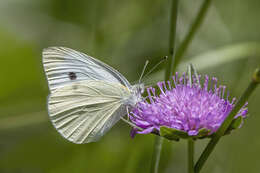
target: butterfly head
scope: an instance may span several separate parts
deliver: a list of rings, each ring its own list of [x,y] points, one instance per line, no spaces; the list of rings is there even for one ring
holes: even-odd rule
[[[144,93],[144,90],[145,88],[143,83],[138,83],[140,84],[133,85],[133,89],[132,90],[137,94],[142,95],[140,94]]]
[[[143,83],[138,83],[140,84],[136,84],[132,86],[131,91],[131,97],[128,101],[131,106],[135,106],[136,104],[137,103],[143,100],[142,97],[142,93],[143,93],[145,88]]]

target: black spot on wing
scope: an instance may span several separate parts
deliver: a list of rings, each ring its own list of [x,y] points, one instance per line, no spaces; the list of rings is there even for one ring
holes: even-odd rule
[[[77,78],[77,77],[76,73],[72,72],[69,72],[68,77],[69,75],[70,80],[76,80]]]

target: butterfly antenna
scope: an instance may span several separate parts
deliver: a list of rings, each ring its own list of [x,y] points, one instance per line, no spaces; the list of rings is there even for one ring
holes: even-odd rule
[[[164,56],[166,57],[162,57],[164,58],[162,59],[152,68],[144,75],[143,80],[145,78],[152,72],[163,62],[168,59],[168,56]]]
[[[141,74],[139,79],[139,83],[141,83],[142,78],[144,74],[146,68],[149,62],[147,59],[146,61]]]

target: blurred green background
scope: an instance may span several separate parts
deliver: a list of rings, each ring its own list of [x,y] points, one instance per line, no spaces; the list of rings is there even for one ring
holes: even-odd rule
[[[51,46],[66,46],[84,52],[105,62],[119,70],[131,81],[137,81],[145,61],[150,60],[149,69],[161,59],[159,58],[168,54],[169,0],[77,0],[0,0],[0,7],[0,104],[0,173],[56,173],[121,172],[125,173],[140,172],[149,172],[154,135],[138,135],[132,140],[129,136],[130,128],[125,124],[120,122],[106,135],[99,142],[82,145],[73,144],[63,139],[51,125],[46,110],[46,100],[48,93],[48,89],[42,66],[41,52],[43,48]],[[179,71],[184,71],[186,63],[193,62],[198,69],[200,73],[218,77],[222,84],[227,85],[232,95],[238,97],[248,84],[251,74],[260,63],[260,0],[219,0],[214,1],[205,20],[179,66]],[[220,173],[242,173],[246,172],[255,173],[260,172],[260,125],[260,112],[259,108],[260,96],[259,87],[249,101],[249,109],[250,115],[242,128],[234,132],[231,136],[223,138],[211,156],[202,172]],[[167,172],[181,173],[186,172],[186,141],[174,142],[165,141],[160,166],[160,172]],[[177,34],[178,45],[184,38],[203,0],[180,0]],[[164,78],[162,64],[150,77],[148,83],[153,83]],[[208,140],[196,142],[196,156],[198,156]]]

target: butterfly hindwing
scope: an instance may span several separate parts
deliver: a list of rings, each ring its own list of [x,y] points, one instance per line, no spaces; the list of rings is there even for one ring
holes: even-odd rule
[[[120,119],[120,116],[126,115],[126,109],[123,103],[123,98],[128,98],[130,94],[129,90],[121,84],[116,84],[104,81],[81,81],[71,84],[67,85],[54,91],[50,96],[48,100],[48,107],[50,118],[52,122],[55,127],[63,137],[75,143],[86,143],[98,140],[102,136]]]

